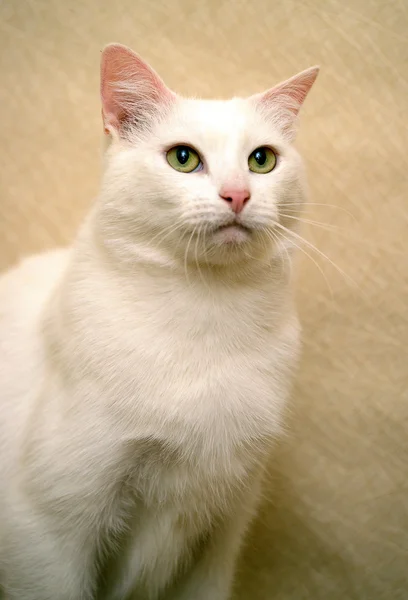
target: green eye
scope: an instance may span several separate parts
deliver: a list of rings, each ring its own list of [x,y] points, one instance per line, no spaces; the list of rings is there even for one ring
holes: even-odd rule
[[[266,147],[259,147],[253,151],[249,157],[248,161],[249,169],[255,173],[264,174],[268,173],[272,171],[276,165],[277,159],[276,154],[270,148]]]
[[[200,158],[197,152],[190,147],[181,145],[170,149],[167,153],[167,160],[170,166],[174,169],[181,172],[185,173],[189,173],[199,169],[201,162]]]

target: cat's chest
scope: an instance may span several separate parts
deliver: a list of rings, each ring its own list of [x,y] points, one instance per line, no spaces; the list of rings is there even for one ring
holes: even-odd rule
[[[186,508],[190,506],[194,512],[201,506],[208,508],[227,503],[234,487],[240,487],[251,473],[264,451],[255,445],[240,449],[234,447],[225,440],[223,451],[219,453],[215,442],[212,447],[205,441],[203,446],[201,441],[187,436],[182,440],[169,439],[165,440],[154,438],[134,441],[134,453],[128,456],[128,490],[133,490],[139,498],[149,506],[154,504],[158,506],[173,505]],[[180,510],[186,517],[188,511]]]
[[[187,287],[184,280],[179,286],[162,287],[155,293],[144,294],[141,288],[132,303],[119,295],[120,286],[111,287],[110,294],[98,294],[98,303],[87,306],[82,303],[77,305],[72,350],[70,355],[94,383],[99,405],[107,406],[106,414],[116,421],[110,429],[121,432],[124,437],[150,436],[177,441],[188,433],[205,447],[229,442],[238,444],[245,440],[275,433],[279,429],[280,413],[285,396],[288,376],[297,348],[297,328],[282,313],[279,303],[270,301],[274,296],[270,289],[248,289],[232,291],[226,287],[215,294]]]
[[[130,366],[123,371],[112,399],[127,441],[133,439],[134,454],[129,458],[133,485],[143,496],[160,504],[170,499],[174,504],[187,501],[197,508],[203,499],[220,498],[243,481],[267,445],[267,441],[280,431],[282,406],[285,399],[285,388],[279,378],[285,379],[283,366],[285,359],[274,352],[270,331],[243,331],[242,336],[230,337],[228,331],[212,327],[192,336],[180,326],[178,335],[172,324],[159,330],[141,324],[138,331],[143,341],[129,353]]]
[[[191,398],[200,397],[205,390],[207,397],[215,397],[218,393],[230,395],[251,390],[273,376],[275,366],[279,368],[279,348],[286,340],[279,340],[275,333],[269,309],[246,311],[246,304],[230,309],[220,306],[220,301],[213,306],[208,306],[208,302],[196,303],[193,296],[188,302],[169,304],[159,301],[151,305],[141,304],[121,322],[121,328],[115,330],[107,349],[110,354],[107,366],[112,365],[121,378],[126,371],[133,381],[153,393],[165,394],[167,389],[176,399],[186,395]]]
[[[133,417],[154,432],[165,431],[175,436],[184,434],[186,430],[194,431],[198,443],[216,446],[217,442],[235,437],[237,441],[274,429],[279,419],[280,406],[283,401],[280,379],[284,376],[285,360],[274,351],[273,337],[264,332],[255,333],[249,330],[241,335],[229,336],[228,331],[200,331],[200,335],[195,335],[193,327],[190,332],[163,327],[159,332],[142,325],[138,330],[139,342],[130,351],[121,353],[126,359],[121,364],[121,371],[115,393],[120,395],[125,417],[131,422]]]

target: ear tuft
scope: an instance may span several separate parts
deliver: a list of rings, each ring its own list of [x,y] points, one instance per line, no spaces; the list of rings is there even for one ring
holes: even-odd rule
[[[114,130],[121,134],[129,124],[144,122],[159,110],[170,103],[175,96],[151,67],[130,49],[117,43],[106,46],[102,52],[101,63],[101,90],[102,112],[105,132],[110,133]]]

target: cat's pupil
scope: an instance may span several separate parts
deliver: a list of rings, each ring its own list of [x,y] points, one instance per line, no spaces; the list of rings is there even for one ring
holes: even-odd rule
[[[188,159],[189,159],[190,153],[188,149],[184,147],[181,147],[177,149],[177,159],[179,163],[183,165],[187,163]]]
[[[265,164],[266,160],[266,153],[264,149],[259,149],[255,151],[254,157],[255,159],[258,164],[262,166],[263,165]]]

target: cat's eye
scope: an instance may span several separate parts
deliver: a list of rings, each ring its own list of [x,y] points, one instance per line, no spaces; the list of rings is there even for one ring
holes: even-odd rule
[[[202,165],[201,159],[196,151],[188,146],[180,145],[172,148],[168,151],[166,156],[169,164],[175,170],[185,173],[190,173],[199,170]]]
[[[259,147],[253,151],[249,157],[248,162],[249,169],[253,172],[261,174],[265,174],[271,172],[275,167],[277,162],[277,158],[275,152],[271,148],[265,147]]]

